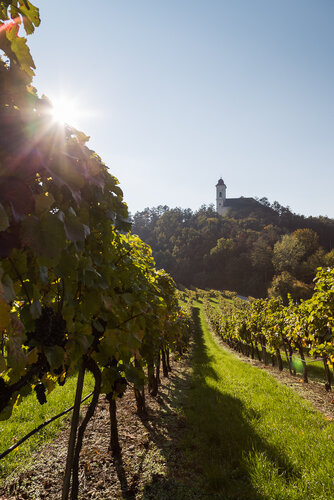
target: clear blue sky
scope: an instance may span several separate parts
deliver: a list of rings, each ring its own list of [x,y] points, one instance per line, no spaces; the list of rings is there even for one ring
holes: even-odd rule
[[[227,185],[227,197],[265,196],[305,215],[327,215],[334,218],[334,0],[116,0],[82,1],[66,0],[33,1],[40,9],[42,24],[28,40],[37,68],[34,83],[40,93],[55,99],[62,93],[79,104],[85,112],[75,125],[92,137],[88,145],[99,154],[119,180],[131,212],[161,204],[195,209],[215,201],[215,184],[221,175]]]

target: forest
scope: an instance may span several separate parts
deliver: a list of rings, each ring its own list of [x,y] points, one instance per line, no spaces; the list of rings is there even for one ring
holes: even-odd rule
[[[267,198],[255,199],[240,198],[240,203],[224,216],[218,215],[212,205],[202,206],[196,211],[186,209],[163,206],[148,208],[133,215],[132,232],[138,235],[151,246],[157,266],[163,268],[173,276],[177,283],[181,285],[222,290],[232,290],[242,295],[258,297],[282,296],[285,301],[289,292],[296,299],[311,297],[317,267],[334,265],[334,220],[327,217],[307,217],[293,213],[290,208],[280,205],[277,201],[270,203]]]

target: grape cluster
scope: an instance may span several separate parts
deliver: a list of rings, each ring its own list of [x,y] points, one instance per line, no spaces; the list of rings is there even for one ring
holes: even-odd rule
[[[47,346],[52,346],[56,345],[64,347],[65,341],[65,335],[66,323],[60,314],[55,313],[53,309],[49,307],[43,307],[41,316],[35,321],[35,332],[28,332],[27,334],[28,344],[32,340],[42,345]]]
[[[10,399],[11,395],[11,391],[9,387],[1,377],[0,378],[0,412],[6,407]]]
[[[45,388],[44,384],[40,382],[35,386],[35,390],[36,394],[38,400],[41,405],[45,404],[47,401],[45,393]]]
[[[63,387],[66,381],[67,375],[67,374],[64,375],[66,376],[57,379],[58,385],[62,387],[62,385]]]
[[[66,381],[67,375],[68,366],[66,365],[64,366],[62,365],[56,369],[53,370],[54,374],[60,376],[57,380],[57,381],[60,387],[64,385]]]

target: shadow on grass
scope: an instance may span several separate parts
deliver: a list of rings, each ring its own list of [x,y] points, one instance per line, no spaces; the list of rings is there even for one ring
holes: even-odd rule
[[[250,470],[250,463],[255,454],[263,455],[286,483],[299,477],[285,456],[262,440],[246,420],[247,416],[242,402],[236,398],[221,392],[210,385],[219,378],[213,366],[213,358],[209,354],[204,340],[199,317],[199,309],[196,308],[196,327],[192,357],[192,365],[193,371],[191,375],[173,376],[172,382],[173,388],[170,396],[160,396],[161,410],[165,427],[162,428],[159,420],[153,421],[148,418],[144,423],[152,439],[162,450],[169,472],[166,476],[156,475],[146,487],[143,498],[164,500],[173,499],[250,499],[259,500],[267,498],[260,494],[253,485]],[[181,406],[183,410],[183,417],[177,411]]]

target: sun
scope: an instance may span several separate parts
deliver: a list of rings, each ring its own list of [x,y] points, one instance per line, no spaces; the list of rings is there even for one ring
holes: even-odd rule
[[[52,105],[51,114],[54,121],[61,124],[66,124],[74,126],[78,126],[78,122],[81,115],[80,108],[77,101],[73,99],[63,97],[61,98],[52,100]]]

